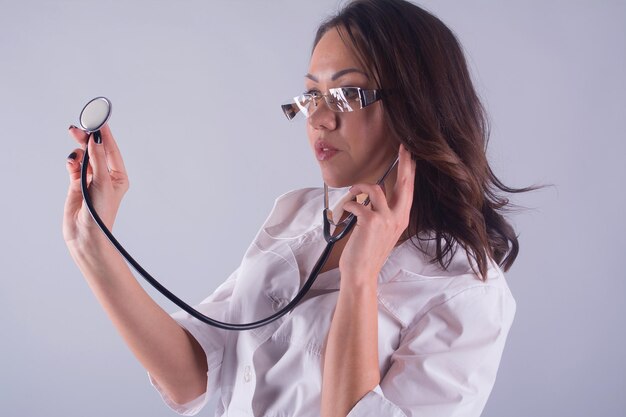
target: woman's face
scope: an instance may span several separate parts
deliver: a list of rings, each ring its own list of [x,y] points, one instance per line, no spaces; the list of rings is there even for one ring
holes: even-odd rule
[[[347,112],[337,113],[329,109],[323,99],[307,120],[307,132],[310,144],[319,163],[324,181],[331,187],[344,187],[363,182],[374,183],[382,176],[397,154],[397,147],[384,121],[382,104],[380,100],[363,109]],[[305,77],[305,90],[327,94],[329,88],[340,87],[359,87],[365,89],[376,89],[374,80],[360,64],[349,47],[344,43],[336,29],[332,28],[325,33],[316,46],[311,57],[308,73]]]

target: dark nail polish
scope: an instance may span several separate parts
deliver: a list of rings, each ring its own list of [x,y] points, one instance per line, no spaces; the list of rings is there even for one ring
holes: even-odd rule
[[[68,130],[70,130],[76,128],[76,126],[72,124],[72,125],[69,126]]]
[[[75,152],[73,152],[68,155],[67,159],[75,160],[77,156],[77,153]]]
[[[101,144],[102,143],[102,139],[100,131],[95,131],[93,135],[94,142],[97,144]]]

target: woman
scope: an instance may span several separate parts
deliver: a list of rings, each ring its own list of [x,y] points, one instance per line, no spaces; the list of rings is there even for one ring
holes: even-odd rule
[[[514,231],[499,213],[509,203],[495,191],[521,192],[504,186],[493,174],[485,157],[486,122],[458,42],[446,26],[424,10],[402,0],[356,0],[319,27],[305,82],[306,93],[282,108],[289,119],[302,112],[307,118],[307,133],[325,182],[332,187],[351,187],[347,194],[338,189],[329,195],[337,218],[353,212],[358,218],[357,226],[337,244],[310,293],[289,315],[262,328],[243,332],[228,332],[206,326],[182,312],[169,316],[140,288],[123,260],[92,221],[80,197],[79,173],[82,148],[76,149],[67,160],[71,183],[65,209],[64,236],[71,253],[101,303],[169,406],[181,414],[195,414],[219,387],[221,394],[217,415],[310,416],[479,416],[491,390],[516,306],[500,268],[508,270],[517,255],[518,243]],[[273,313],[292,299],[324,246],[321,228],[322,190],[305,188],[280,196],[235,273],[197,308],[205,314],[222,321],[250,322]],[[109,128],[104,126],[102,144],[88,143],[92,157],[90,193],[104,222],[111,227],[128,183],[123,161]],[[380,187],[376,183],[397,156],[400,162]],[[79,129],[69,128],[73,137],[84,146],[87,137]],[[368,194],[372,204],[364,206],[352,200]]]

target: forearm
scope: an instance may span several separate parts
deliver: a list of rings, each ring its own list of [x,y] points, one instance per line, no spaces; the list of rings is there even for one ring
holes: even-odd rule
[[[325,350],[322,391],[322,417],[345,417],[357,402],[366,394],[378,385],[380,381],[380,376],[378,360],[378,336],[376,280],[370,280],[371,285],[352,286],[348,288],[341,288],[337,304],[329,332]],[[351,280],[342,279],[343,283]]]
[[[189,335],[147,294],[135,279],[122,257],[107,241],[89,253],[83,251],[71,250],[72,255],[96,297],[133,353],[145,368],[174,401],[182,404],[198,396],[206,390],[207,378],[206,360],[199,344]]]

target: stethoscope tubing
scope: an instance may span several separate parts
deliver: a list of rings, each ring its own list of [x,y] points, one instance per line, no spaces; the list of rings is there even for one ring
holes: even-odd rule
[[[227,323],[213,319],[201,313],[186,303],[166,288],[147,272],[122,246],[106,226],[96,211],[89,195],[87,184],[87,175],[89,160],[88,146],[86,146],[82,160],[81,173],[81,187],[82,195],[88,210],[93,219],[108,239],[129,264],[151,285],[168,299],[190,315],[198,320],[211,326],[226,330],[249,330],[264,326],[282,317],[292,311],[310,289],[319,275],[320,271],[328,259],[335,243],[346,235],[356,225],[357,217],[353,216],[342,231],[334,236],[330,236],[330,228],[325,209],[323,214],[324,232],[327,244],[304,284],[294,298],[284,307],[275,313],[263,319],[248,323]],[[94,136],[99,135],[100,131],[94,131]],[[88,136],[86,145],[91,140]]]

